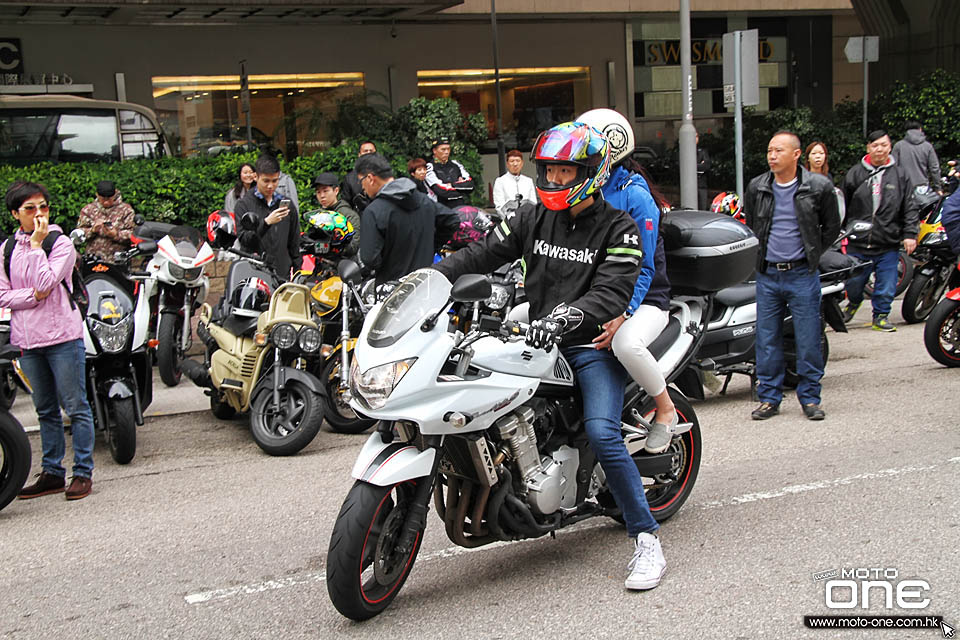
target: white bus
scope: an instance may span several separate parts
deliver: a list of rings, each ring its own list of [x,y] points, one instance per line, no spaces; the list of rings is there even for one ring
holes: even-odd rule
[[[155,114],[151,109],[136,104],[105,100],[96,100],[66,95],[40,95],[36,96],[0,96],[0,164],[24,166],[43,161],[64,162],[109,162],[141,157],[153,158],[169,154],[169,148]]]

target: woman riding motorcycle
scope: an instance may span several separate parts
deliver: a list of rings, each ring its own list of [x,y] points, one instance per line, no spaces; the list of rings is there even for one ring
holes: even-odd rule
[[[614,168],[610,178],[602,188],[603,197],[614,207],[629,212],[639,227],[643,253],[641,271],[635,285],[633,295],[624,313],[603,325],[604,331],[593,340],[598,349],[611,348],[631,377],[656,400],[656,413],[644,450],[654,454],[661,453],[669,447],[678,419],[677,411],[668,393],[665,379],[648,347],[665,328],[669,320],[670,286],[667,276],[663,241],[660,235],[660,211],[643,176],[626,168],[634,161],[629,157],[634,149],[633,131],[627,120],[616,111],[601,108],[585,112],[577,119],[604,133],[611,142],[611,158]]]

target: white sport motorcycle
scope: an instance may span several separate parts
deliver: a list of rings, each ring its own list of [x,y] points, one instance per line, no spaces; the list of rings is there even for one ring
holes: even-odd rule
[[[350,377],[353,407],[382,423],[367,441],[352,471],[355,482],[341,509],[332,534],[327,563],[327,585],[332,602],[343,615],[356,620],[368,619],[388,607],[407,577],[420,548],[431,493],[450,540],[466,548],[499,541],[539,537],[593,516],[621,517],[582,427],[581,399],[571,367],[555,347],[548,352],[528,346],[522,337],[526,326],[486,316],[465,333],[447,325],[450,305],[488,299],[491,286],[484,276],[464,275],[453,286],[437,271],[423,268],[404,279],[388,298],[371,310],[358,340]],[[697,477],[701,453],[700,429],[693,407],[677,389],[669,388],[681,419],[668,451],[653,456],[642,451],[655,402],[634,384],[629,384],[625,395],[622,429],[624,441],[642,475],[651,512],[661,522],[676,513],[690,494]],[[671,322],[651,348],[668,379],[690,362],[702,331],[682,331],[681,327],[703,327],[707,309],[703,296],[675,298]]]
[[[203,270],[215,260],[215,253],[198,230],[191,227],[152,222],[138,224],[134,235],[139,239],[151,239],[157,241],[157,251],[146,266],[145,271],[155,279],[157,293],[155,329],[157,366],[162,380],[166,386],[177,386],[182,376],[181,364],[192,343],[191,319],[193,314],[205,301],[209,288],[209,280]]]

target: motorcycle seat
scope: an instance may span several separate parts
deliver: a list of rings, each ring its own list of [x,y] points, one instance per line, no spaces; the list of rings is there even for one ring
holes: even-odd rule
[[[167,223],[148,221],[136,227],[133,234],[136,237],[143,240],[151,240],[158,241],[169,234],[175,225]]]
[[[756,285],[752,282],[747,283],[743,283],[722,289],[714,297],[715,302],[726,307],[736,307],[755,302],[756,298]]]
[[[671,316],[670,320],[665,328],[649,346],[649,350],[654,359],[659,360],[673,344],[679,336],[682,328],[680,322],[675,316]]]

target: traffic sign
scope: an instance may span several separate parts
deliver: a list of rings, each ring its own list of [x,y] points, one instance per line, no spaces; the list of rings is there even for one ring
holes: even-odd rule
[[[856,36],[848,38],[844,50],[845,57],[849,63],[860,63],[864,62],[864,56],[867,62],[877,62],[879,58],[879,36]]]

